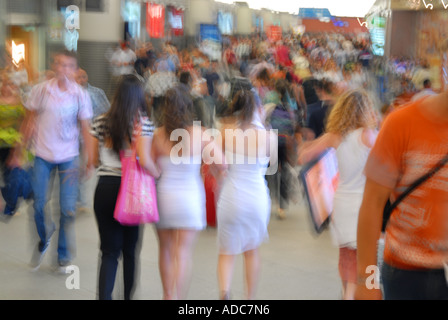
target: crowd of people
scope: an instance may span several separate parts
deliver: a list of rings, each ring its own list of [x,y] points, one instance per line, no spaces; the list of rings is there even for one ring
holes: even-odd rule
[[[113,218],[121,181],[120,152],[135,146],[140,165],[156,179],[157,199],[160,220],[154,224],[159,242],[159,267],[164,299],[187,299],[192,266],[192,255],[199,232],[209,225],[208,215],[215,215],[219,258],[217,268],[220,299],[230,299],[235,256],[244,255],[246,299],[255,299],[260,269],[259,248],[268,237],[268,226],[272,208],[277,218],[286,220],[289,206],[300,198],[296,167],[310,162],[328,148],[336,149],[340,177],[335,196],[330,230],[339,252],[339,269],[344,299],[378,297],[378,290],[365,291],[363,284],[367,265],[377,265],[376,244],[380,238],[386,239],[385,262],[389,279],[385,280],[385,298],[397,298],[411,290],[394,291],[395,286],[402,288],[412,276],[395,279],[392,271],[401,268],[443,271],[448,231],[445,206],[446,189],[434,181],[435,194],[427,189],[406,199],[392,215],[387,229],[381,230],[383,204],[391,197],[395,199],[423,170],[411,171],[417,166],[438,160],[434,155],[445,154],[443,138],[447,132],[446,97],[431,90],[424,62],[412,72],[402,72],[402,83],[414,82],[420,92],[408,108],[401,108],[417,91],[401,88],[410,96],[386,103],[379,98],[384,92],[376,58],[371,54],[368,37],[336,34],[305,34],[272,41],[267,38],[229,38],[223,42],[221,59],[211,59],[199,48],[179,49],[167,42],[160,49],[146,43],[133,51],[125,41],[109,56],[111,75],[110,98],[104,91],[89,84],[87,72],[79,67],[76,53],[65,51],[55,54],[53,70],[44,74],[35,85],[24,79],[24,68],[3,70],[0,95],[0,146],[3,177],[3,220],[12,219],[20,198],[32,201],[37,232],[39,237],[31,262],[33,270],[39,268],[54,233],[58,229],[58,264],[62,269],[72,262],[70,232],[78,211],[93,209],[98,227],[101,253],[98,283],[98,299],[112,299],[119,257],[123,256],[124,299],[132,299],[136,281],[137,244],[141,231],[140,226],[124,226]],[[60,225],[45,223],[45,211],[55,170],[59,175]],[[241,147],[225,134],[229,130],[255,134]],[[201,137],[199,148],[194,139],[177,139],[179,128],[192,137]],[[420,158],[413,155],[414,148],[405,142],[408,138],[421,150]],[[207,212],[210,192],[217,212]],[[206,137],[213,128],[222,139]],[[447,288],[439,287],[438,295],[447,298]],[[213,179],[213,190],[209,190],[203,179]],[[417,123],[425,127],[414,134]],[[421,202],[424,210],[415,217]],[[179,161],[173,161],[174,148]],[[401,70],[397,61],[393,70]],[[231,160],[240,157],[242,163]]]

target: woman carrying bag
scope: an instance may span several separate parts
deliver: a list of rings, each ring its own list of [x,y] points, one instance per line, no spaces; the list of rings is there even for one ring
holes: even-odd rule
[[[339,248],[339,271],[343,286],[343,298],[347,300],[353,300],[357,283],[356,264],[357,242],[357,226],[359,211],[362,201],[365,182],[364,169],[368,156],[377,136],[377,120],[372,101],[363,89],[349,91],[340,97],[330,113],[326,127],[326,132],[319,138],[309,143],[304,143],[299,151],[299,163],[304,164],[316,158],[327,148],[335,148],[339,171],[339,182],[334,196],[332,217],[330,226],[335,243]]]
[[[114,214],[122,180],[122,165],[119,154],[130,150],[132,146],[143,144],[151,144],[154,127],[148,116],[147,108],[142,82],[135,75],[126,75],[121,78],[109,111],[105,114],[94,119],[92,126],[93,154],[99,164],[98,174],[99,178],[94,198],[94,208],[100,236],[100,244],[101,258],[98,283],[99,300],[111,300],[115,281],[119,256],[123,255],[124,297],[125,301],[131,299],[135,286],[135,280],[137,253],[136,249],[140,234],[139,225],[130,226],[122,224],[115,219]],[[153,162],[147,159],[142,165],[154,178],[158,178],[160,174]]]

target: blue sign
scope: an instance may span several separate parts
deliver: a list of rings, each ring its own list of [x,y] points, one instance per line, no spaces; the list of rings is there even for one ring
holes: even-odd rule
[[[299,11],[299,15],[298,13],[299,18],[314,18],[318,19],[325,18],[332,18],[332,16],[329,10],[328,9],[308,8],[300,8]]]
[[[221,42],[221,33],[218,26],[214,24],[200,24],[200,37],[201,41],[208,40],[216,42]]]

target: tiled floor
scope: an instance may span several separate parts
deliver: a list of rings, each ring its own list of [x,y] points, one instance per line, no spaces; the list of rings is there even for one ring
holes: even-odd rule
[[[318,236],[313,234],[309,218],[303,202],[291,207],[285,220],[279,220],[272,216],[269,226],[270,240],[261,247],[262,267],[257,299],[270,300],[339,300],[341,289],[337,268],[338,249],[333,247],[329,230]],[[98,264],[98,233],[93,213],[79,213],[76,222],[76,257],[73,263],[79,268],[80,289],[68,290],[65,282],[70,282],[70,275],[56,273],[52,266],[55,259],[55,237],[42,265],[38,271],[32,272],[28,265],[37,236],[35,231],[30,208],[23,204],[20,211],[8,224],[0,223],[0,299],[19,300],[89,300],[96,299],[96,288]],[[195,300],[218,299],[216,268],[217,264],[216,229],[208,228],[200,234],[194,255],[194,267],[188,299]],[[135,299],[154,300],[161,299],[161,285],[158,270],[158,257],[157,240],[152,226],[145,226],[140,258],[139,284],[135,295]],[[244,299],[243,272],[243,260],[239,258],[236,265],[232,295],[233,299]],[[122,287],[120,279],[117,280],[115,298],[121,298]]]

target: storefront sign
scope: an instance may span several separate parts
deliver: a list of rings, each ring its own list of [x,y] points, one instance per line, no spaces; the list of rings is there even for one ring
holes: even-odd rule
[[[65,18],[65,27],[64,34],[63,38],[64,44],[67,50],[76,52],[79,38],[79,34],[77,30],[80,29],[80,11],[78,6],[71,5],[66,8],[62,9],[62,13]]]
[[[272,25],[274,26],[270,26],[268,30],[268,37],[270,41],[274,42],[278,41],[282,39],[282,28],[279,26]]]
[[[66,18],[65,22],[65,26],[67,30],[72,30],[76,29],[79,30],[80,28],[80,11],[78,7],[74,5],[73,5],[66,7],[65,14]]]
[[[184,32],[184,11],[181,9],[177,9],[174,7],[169,7],[168,16],[168,20],[170,24],[172,35],[177,36],[183,36]]]
[[[165,8],[163,5],[152,3],[147,3],[147,13],[146,26],[148,34],[152,38],[163,38],[165,35],[164,31],[165,27]]]

